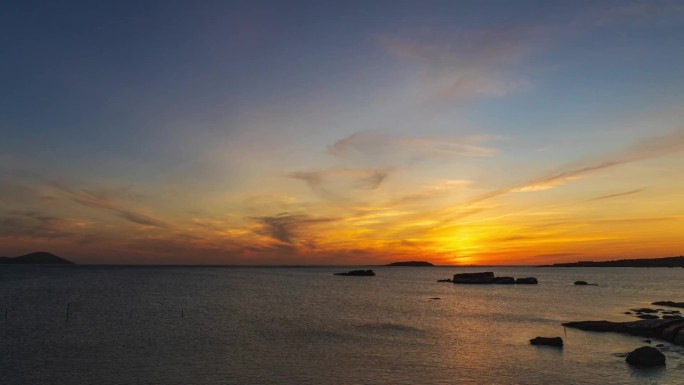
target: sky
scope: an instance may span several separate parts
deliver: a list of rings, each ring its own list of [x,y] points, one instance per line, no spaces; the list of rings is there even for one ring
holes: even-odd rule
[[[12,256],[39,250],[49,251],[82,264],[374,264],[405,260],[426,260],[438,264],[543,264],[583,260],[662,257],[684,254],[684,1],[95,1],[6,1],[0,2],[0,255]]]

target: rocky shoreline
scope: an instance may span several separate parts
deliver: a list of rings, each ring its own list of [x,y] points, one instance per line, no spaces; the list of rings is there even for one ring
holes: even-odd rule
[[[660,309],[638,308],[624,314],[634,314],[640,318],[647,318],[635,321],[617,322],[602,320],[576,321],[563,323],[562,326],[592,332],[608,332],[624,334],[649,338],[643,342],[650,344],[651,338],[661,340],[679,346],[684,346],[684,317],[680,316],[678,310],[668,310]],[[626,357],[626,362],[631,365],[644,366],[656,366],[665,365],[665,357],[660,350],[668,350],[664,344],[656,344],[656,347],[646,346],[638,348],[628,354],[620,355]],[[653,302],[658,305],[671,304],[682,304],[677,302],[665,301]]]

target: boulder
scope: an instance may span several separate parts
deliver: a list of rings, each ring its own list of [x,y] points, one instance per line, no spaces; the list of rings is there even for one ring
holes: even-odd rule
[[[644,346],[636,349],[628,354],[626,358],[626,362],[631,365],[640,366],[660,366],[665,365],[665,355],[657,349],[653,347],[648,346]]]
[[[641,319],[656,319],[660,318],[659,316],[652,314],[640,314],[636,316]]]
[[[537,337],[535,338],[530,340],[531,345],[543,345],[559,347],[563,347],[563,341],[561,337]]]
[[[490,284],[494,282],[494,272],[481,272],[479,273],[466,273],[454,274],[452,282],[455,284]]]
[[[495,277],[493,283],[496,284],[513,284],[515,283],[515,279],[512,277]]]
[[[538,280],[536,278],[532,277],[527,277],[525,278],[520,278],[516,279],[515,283],[518,284],[538,284]]]
[[[334,275],[343,276],[375,276],[375,273],[371,270],[353,270],[351,271],[339,273],[334,273]]]
[[[684,319],[681,315],[673,314],[666,314],[661,316],[662,319]]]

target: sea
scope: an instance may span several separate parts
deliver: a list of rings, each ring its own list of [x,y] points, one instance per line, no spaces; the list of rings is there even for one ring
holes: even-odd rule
[[[620,354],[648,344],[642,337],[564,329],[562,322],[584,320],[636,320],[624,312],[662,300],[684,301],[684,268],[400,267],[373,267],[375,277],[343,277],[333,273],[364,267],[202,267],[78,266],[0,266],[0,384],[184,384],[602,384],[684,384],[684,348],[655,340],[649,344],[664,343],[667,366],[653,369],[640,369],[628,366]],[[537,277],[539,285],[459,285],[435,282],[459,272],[493,271],[497,276]],[[539,336],[564,338],[564,348],[530,345],[529,339]],[[598,284],[598,286],[574,286],[576,279]]]

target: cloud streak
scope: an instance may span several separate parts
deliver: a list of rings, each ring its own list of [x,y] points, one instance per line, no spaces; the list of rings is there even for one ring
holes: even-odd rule
[[[381,185],[390,175],[390,171],[386,169],[340,168],[323,170],[294,172],[287,174],[288,177],[305,182],[311,189],[319,195],[327,199],[342,199],[349,190],[361,190],[370,191],[378,189]]]
[[[593,173],[631,163],[669,155],[684,150],[684,130],[679,130],[663,135],[644,138],[623,150],[585,165],[580,164],[568,165],[553,173],[529,181],[521,185],[489,192],[478,197],[470,202],[475,202],[493,198],[515,192],[526,192],[546,190],[580,178]]]
[[[58,182],[54,182],[50,184],[58,190],[66,194],[72,201],[89,208],[107,211],[114,214],[119,217],[136,224],[155,227],[167,227],[168,225],[163,221],[153,217],[128,208],[108,195],[103,193],[99,193],[87,190],[80,189],[76,190],[70,188]]]
[[[328,153],[342,160],[358,160],[368,163],[408,163],[426,159],[435,158],[439,159],[488,157],[496,154],[497,150],[492,147],[485,146],[483,143],[505,139],[501,136],[489,135],[480,135],[446,138],[394,138],[384,134],[360,132],[338,140],[327,148]]]

